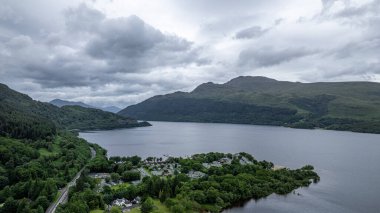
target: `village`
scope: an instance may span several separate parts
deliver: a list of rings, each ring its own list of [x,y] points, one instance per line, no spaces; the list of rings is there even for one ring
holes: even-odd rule
[[[183,169],[180,163],[175,159],[179,159],[166,155],[158,158],[156,157],[149,157],[139,163],[138,167],[131,169],[130,172],[138,174],[135,179],[131,179],[130,181],[125,181],[119,177],[113,173],[90,173],[89,176],[97,180],[98,184],[98,192],[101,193],[106,186],[114,190],[124,187],[128,187],[132,185],[137,186],[146,177],[150,177],[155,176],[163,178],[167,178],[182,173],[187,175],[191,179],[200,179],[208,175],[204,172],[213,167],[221,167],[224,165],[230,165],[235,157],[239,160],[240,165],[253,164],[253,162],[240,154],[234,154],[234,155],[218,159],[208,163],[201,163],[202,171],[192,169],[188,170]],[[140,207],[141,198],[137,196],[132,199],[128,199],[124,197],[115,199],[106,208],[109,212],[113,206],[120,208],[124,212],[130,212],[132,209]],[[119,160],[118,164],[122,164],[124,162]],[[190,159],[191,157],[180,158],[183,159]]]

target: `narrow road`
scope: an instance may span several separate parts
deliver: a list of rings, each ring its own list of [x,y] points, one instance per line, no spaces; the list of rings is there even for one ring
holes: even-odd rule
[[[77,180],[80,176],[84,169],[84,166],[76,175],[64,188],[60,190],[61,192],[60,197],[54,202],[49,206],[45,213],[54,213],[59,204],[63,204],[67,202],[68,200],[68,196],[69,188],[73,186],[75,186]],[[96,155],[96,151],[91,147],[90,146],[91,152],[91,159],[93,159]]]
[[[140,171],[141,177],[140,179],[142,180],[145,176],[150,176],[148,177],[153,176],[147,172],[144,168],[138,168],[138,171]]]

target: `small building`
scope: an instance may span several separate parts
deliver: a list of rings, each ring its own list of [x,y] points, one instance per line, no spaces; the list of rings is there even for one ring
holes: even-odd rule
[[[189,177],[192,179],[198,179],[203,177],[207,175],[204,173],[203,172],[190,170],[187,175]]]
[[[163,171],[159,170],[154,170],[150,173],[153,175],[157,176],[161,176],[163,173]]]
[[[245,157],[243,156],[240,160],[240,164],[243,165],[252,164],[252,162]]]
[[[117,199],[112,202],[113,207],[114,206],[118,206],[123,208],[124,207],[131,207],[132,205],[132,203],[128,200],[124,198],[120,198],[122,199]]]
[[[232,160],[230,158],[224,157],[225,158],[222,158],[218,161],[222,164],[231,164]]]
[[[214,166],[215,167],[222,167],[222,164],[218,161],[214,161],[210,163],[202,163],[202,164],[205,168],[209,169],[209,168]]]
[[[131,201],[133,205],[134,204],[139,204],[141,202],[141,198],[138,196]]]

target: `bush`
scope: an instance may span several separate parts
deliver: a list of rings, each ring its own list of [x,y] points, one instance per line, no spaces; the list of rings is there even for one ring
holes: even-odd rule
[[[141,212],[144,213],[148,213],[152,211],[154,207],[154,204],[152,198],[148,197],[142,204],[141,208]]]

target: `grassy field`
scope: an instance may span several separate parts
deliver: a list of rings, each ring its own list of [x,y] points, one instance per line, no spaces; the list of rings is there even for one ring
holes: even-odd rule
[[[52,151],[47,150],[49,149],[43,148],[42,148],[38,150],[41,156],[51,156],[58,155],[61,150],[59,146],[59,141],[60,143],[61,137],[59,136],[57,136],[52,145]]]
[[[170,211],[166,206],[159,201],[160,200],[155,199],[154,201],[155,209],[151,212],[154,213],[169,213]],[[141,213],[141,212],[140,208],[135,208],[131,210],[130,213]]]
[[[112,190],[117,190],[121,188],[126,188],[130,186],[131,184],[127,182],[125,183],[124,183],[112,186],[111,187]]]
[[[91,210],[90,213],[104,213],[104,210]]]

